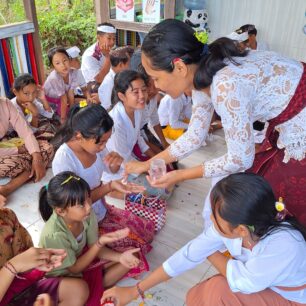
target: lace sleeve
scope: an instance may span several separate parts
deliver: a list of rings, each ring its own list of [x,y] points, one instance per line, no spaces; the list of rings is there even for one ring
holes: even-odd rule
[[[213,103],[217,112],[221,117],[222,123],[224,130],[227,147],[227,153],[220,157],[204,163],[205,177],[211,177],[230,174],[250,168],[253,163],[255,152],[255,147],[252,123],[252,107],[250,102],[250,98],[254,89],[254,84],[252,80],[252,76],[247,76],[243,79],[234,73],[229,73],[225,72],[215,78],[211,90]]]
[[[194,151],[200,147],[205,140],[208,133],[209,128],[214,108],[209,97],[205,93],[201,92],[193,91],[193,97],[192,95],[193,103],[192,114],[189,126],[186,132],[179,138],[171,144],[169,151],[171,156],[175,157],[177,159],[181,159],[188,156]]]

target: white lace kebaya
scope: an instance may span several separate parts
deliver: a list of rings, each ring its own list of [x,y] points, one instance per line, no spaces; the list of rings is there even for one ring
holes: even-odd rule
[[[227,66],[217,72],[210,87],[211,97],[200,91],[193,91],[192,99],[194,103],[190,126],[186,133],[171,145],[169,153],[177,159],[181,159],[200,147],[207,135],[214,108],[221,118],[227,146],[227,154],[204,163],[205,177],[214,177],[244,171],[252,166],[255,154],[255,147],[253,131],[253,122],[258,120],[263,122],[275,118],[286,108],[294,94],[303,72],[303,67],[300,62],[287,58],[273,52],[250,51],[248,56],[235,58],[239,66],[226,62]],[[306,111],[305,109],[290,120],[275,127],[279,131],[278,148],[285,148],[284,162],[288,162],[290,158],[301,160],[306,156]]]

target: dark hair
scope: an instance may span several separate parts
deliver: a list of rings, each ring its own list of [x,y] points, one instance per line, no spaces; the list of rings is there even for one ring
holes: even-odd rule
[[[239,64],[232,58],[236,56],[244,56],[248,53],[246,51],[242,52],[233,41],[227,38],[221,38],[208,45],[203,45],[195,36],[195,31],[188,25],[181,21],[173,19],[166,19],[153,27],[146,36],[142,46],[142,50],[149,58],[154,69],[172,72],[174,68],[173,61],[175,58],[179,58],[186,64],[198,64],[199,66],[194,77],[194,85],[196,89],[202,89],[209,86],[212,82],[213,76],[221,69],[225,66],[224,58],[237,65]]]
[[[56,46],[58,47],[54,47],[48,50],[47,56],[48,56],[50,66],[54,65],[52,63],[53,58],[56,53],[61,53],[67,56],[68,59],[72,59],[71,58],[65,48],[61,46]]]
[[[250,24],[245,24],[235,31],[236,32],[239,34],[246,32],[248,32],[249,35],[255,35],[256,37],[257,33],[257,30],[255,26],[256,25]]]
[[[31,84],[35,84],[36,86],[36,82],[32,75],[28,73],[24,73],[15,78],[13,85],[13,89],[17,90],[17,91],[21,90],[25,87]]]
[[[146,86],[148,85],[146,81],[144,76],[140,73],[136,71],[132,70],[126,70],[122,71],[117,74],[116,75],[114,79],[114,85],[112,95],[112,108],[119,101],[120,101],[118,94],[119,93],[125,94],[127,90],[131,87],[131,83],[136,80],[140,79],[143,80]]]
[[[125,46],[121,47],[118,47],[114,49],[111,50],[109,56],[110,54],[110,61],[112,66],[115,67],[119,65],[121,63],[126,64],[130,59],[134,52],[134,48],[130,46]]]
[[[64,209],[68,207],[74,206],[78,204],[83,205],[87,197],[90,197],[90,188],[88,184],[85,180],[78,176],[74,173],[70,171],[66,171],[58,174],[51,179],[49,183],[41,188],[39,194],[39,211],[44,221],[48,220],[52,214],[55,207]]]
[[[115,29],[116,29],[114,25],[110,23],[106,22],[104,22],[99,24],[98,23],[97,27],[102,26],[109,26],[114,28]],[[100,35],[109,34],[101,31],[100,31],[97,30],[97,35]]]
[[[69,111],[67,120],[65,124],[56,134],[53,140],[52,139],[52,143],[56,148],[63,143],[69,141],[78,131],[85,139],[94,138],[97,144],[103,135],[112,129],[113,125],[113,120],[105,109],[101,105],[93,104],[81,108],[79,104],[75,104]]]
[[[276,230],[289,229],[294,229],[300,232],[306,241],[306,229],[293,217],[286,216],[285,223],[276,219],[277,213],[275,206],[276,200],[272,189],[268,182],[261,176],[249,173],[237,173],[232,174],[218,182],[211,191],[211,203],[213,215],[216,215],[216,210],[221,218],[230,223],[234,228],[241,224],[252,227],[251,233],[254,239],[263,239]]]
[[[142,74],[144,78],[146,83],[148,84],[150,80],[150,77],[145,70],[141,62],[140,63],[137,68],[137,71]]]

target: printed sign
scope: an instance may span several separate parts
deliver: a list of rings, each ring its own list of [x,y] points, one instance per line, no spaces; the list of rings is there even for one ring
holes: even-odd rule
[[[159,23],[160,21],[160,7],[161,5],[160,0],[143,0],[142,2],[143,22],[146,23]]]
[[[134,21],[135,12],[134,1],[135,0],[116,0],[116,19],[122,21]]]

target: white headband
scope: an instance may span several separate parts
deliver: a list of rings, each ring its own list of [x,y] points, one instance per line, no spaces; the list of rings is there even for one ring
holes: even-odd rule
[[[231,39],[234,40],[239,41],[237,42],[242,42],[248,39],[248,32],[246,32],[239,34],[236,32],[232,32],[232,33],[226,36],[226,37]]]
[[[116,34],[116,29],[114,27],[105,25],[102,25],[97,27],[97,31],[106,33],[115,34]]]

